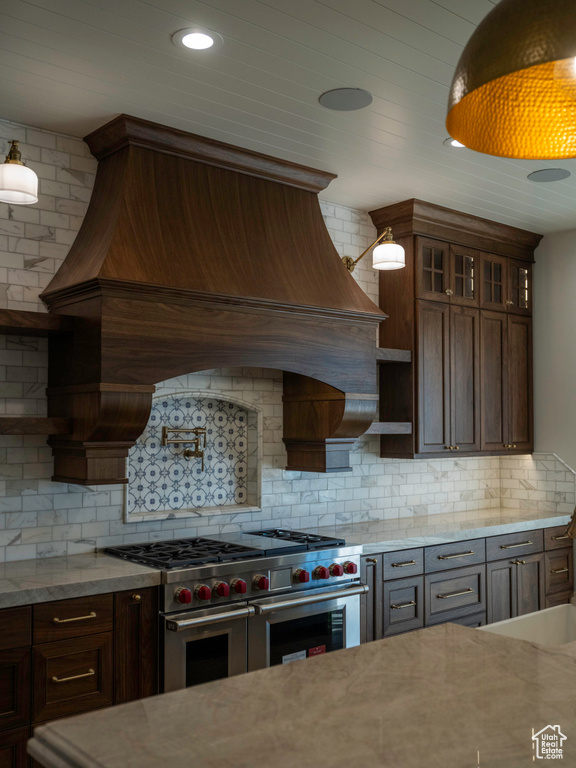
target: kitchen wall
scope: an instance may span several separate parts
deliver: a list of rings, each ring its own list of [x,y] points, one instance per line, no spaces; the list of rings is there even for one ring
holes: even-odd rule
[[[201,391],[220,394],[259,410],[262,416],[261,511],[212,514],[150,522],[124,522],[124,486],[82,487],[51,482],[52,454],[41,436],[0,436],[0,562],[91,551],[96,547],[142,540],[199,535],[273,525],[304,527],[377,519],[414,518],[442,512],[464,513],[478,508],[543,506],[559,513],[569,512],[574,504],[574,473],[550,452],[536,457],[448,459],[414,461],[380,460],[377,436],[360,438],[351,454],[352,472],[329,475],[285,471],[286,458],[282,438],[282,385],[280,372],[260,369],[227,369],[193,374],[158,384],[159,396]],[[40,202],[30,207],[0,205],[0,307],[44,311],[38,296],[61,263],[80,226],[93,185],[96,163],[81,140],[0,121],[0,152],[6,152],[9,138],[20,139],[23,156],[40,177]],[[0,336],[0,413],[11,415],[46,414],[47,340]],[[328,230],[340,254],[355,257],[374,240],[375,231],[366,213],[322,202],[322,209]],[[353,276],[372,299],[377,301],[377,274],[371,269],[369,258],[358,266]]]
[[[574,307],[574,297],[576,286],[576,229],[546,236],[537,250],[534,272],[534,382],[536,446],[538,450],[556,450],[572,467],[576,467],[576,356],[574,352],[576,337],[576,325]]]

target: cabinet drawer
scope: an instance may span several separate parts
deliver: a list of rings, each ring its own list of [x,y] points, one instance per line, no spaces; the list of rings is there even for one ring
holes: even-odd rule
[[[419,575],[424,572],[424,563],[423,548],[384,553],[383,558],[383,580],[404,578]]]
[[[542,529],[517,533],[507,534],[501,536],[489,537],[486,541],[486,557],[487,561],[491,561],[508,558],[513,558],[543,551],[544,545]]]
[[[549,608],[564,604],[570,604],[573,593],[571,589],[570,591],[561,593],[555,593],[546,597],[545,607]]]
[[[33,649],[34,663],[33,717],[35,722],[57,718],[113,704],[112,655],[113,636],[111,632],[87,637],[82,637],[38,646]]]
[[[29,737],[29,727],[25,727],[0,733],[0,768],[28,768],[28,757],[26,751],[26,744]]]
[[[565,535],[567,525],[544,529],[544,549],[547,550],[560,549],[568,546],[572,546],[572,541],[569,536]]]
[[[425,578],[425,618],[426,624],[433,624],[450,621],[453,619],[485,611],[486,607],[485,590],[485,564],[428,575]]]
[[[485,562],[485,539],[478,539],[474,540],[462,541],[425,548],[425,567],[426,573],[452,569]]]
[[[486,613],[482,612],[468,616],[456,618],[451,619],[451,623],[454,623],[472,628],[477,628],[486,625]]]
[[[385,637],[407,631],[424,627],[424,580],[422,576],[384,582],[384,629],[383,633]]]
[[[107,594],[46,603],[33,606],[34,629],[33,636],[33,645],[64,639],[112,631],[113,627],[113,594]]]
[[[3,650],[27,646],[31,644],[31,606],[11,608],[0,610],[0,651]]]
[[[11,729],[29,723],[30,717],[29,705],[30,685],[30,661],[31,653],[30,648],[22,648],[0,652],[0,731]]]
[[[565,547],[565,548],[545,553],[545,588],[547,597],[550,593],[565,592],[573,588],[573,552],[572,547]]]

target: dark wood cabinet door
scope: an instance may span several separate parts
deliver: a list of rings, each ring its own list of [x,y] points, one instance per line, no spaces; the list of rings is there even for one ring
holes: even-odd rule
[[[450,308],[447,304],[418,300],[417,305],[418,347],[418,453],[449,453],[450,439],[449,325]]]
[[[114,595],[114,621],[115,625],[114,646],[114,703],[118,704],[150,696],[157,692],[156,676],[157,662],[157,591],[153,588],[120,592]]]
[[[480,303],[479,277],[480,271],[480,254],[474,249],[458,245],[450,245],[450,252],[450,300],[451,304],[472,307],[478,307]]]
[[[545,560],[546,596],[556,593],[562,593],[573,590],[573,548],[570,546],[563,549],[553,550],[546,553]]]
[[[496,562],[487,563],[486,567],[487,581],[487,620],[488,624],[511,618],[517,615],[518,608],[517,591],[517,573],[518,567],[512,559],[508,559]]]
[[[481,381],[480,387],[481,403],[481,451],[503,451],[508,443],[509,415],[507,348],[508,342],[508,317],[501,312],[480,311],[480,359]]]
[[[0,768],[28,768],[28,757],[26,751],[26,744],[29,737],[29,728],[25,727],[0,733]]]
[[[0,652],[0,731],[11,729],[30,723],[30,672],[31,656],[29,647]]]
[[[25,607],[9,608],[0,610],[0,651],[10,649],[23,647],[31,644],[31,606],[23,606]]]
[[[361,644],[382,638],[382,629],[383,593],[382,554],[377,555],[365,556],[361,557],[361,582],[368,585],[371,590],[365,595],[361,596],[360,607],[360,628]]]
[[[452,306],[450,310],[450,390],[451,412],[451,444],[456,451],[478,451],[480,447],[480,310],[471,308]]]
[[[531,452],[533,448],[532,345],[532,323],[531,318],[514,315],[508,315],[508,345],[507,349],[508,367],[508,383],[509,423],[508,442],[511,451],[524,452]]]
[[[508,260],[508,293],[506,304],[508,312],[524,315],[531,315],[532,311],[532,267],[530,263],[521,261]]]
[[[504,257],[486,253],[482,253],[480,268],[480,287],[481,307],[484,309],[500,311],[506,311],[507,307],[509,266],[509,260]]]
[[[446,302],[450,302],[450,245],[444,242],[421,237],[416,237],[416,294],[417,298]]]
[[[540,610],[545,607],[545,556],[543,552],[538,554],[527,556],[523,558],[519,558],[517,567],[518,589],[518,615],[522,615]]]
[[[449,622],[454,619],[486,611],[486,585],[485,564],[477,565],[429,574],[425,575],[425,625]]]

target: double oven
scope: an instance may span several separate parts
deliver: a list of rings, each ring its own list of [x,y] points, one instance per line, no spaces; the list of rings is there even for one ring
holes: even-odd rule
[[[161,616],[161,645],[163,690],[170,691],[267,667],[291,662],[358,645],[360,641],[360,597],[369,589],[358,581],[358,555],[348,554],[343,556],[336,552],[316,552],[301,556],[292,555],[250,563],[249,571],[240,570],[239,578],[248,586],[249,598],[203,608],[198,606],[179,612],[164,611]],[[216,585],[223,576],[208,567],[197,577],[214,594]],[[175,584],[164,586],[167,609],[172,607]],[[309,581],[298,581],[303,572],[309,575]],[[264,590],[257,587],[259,581],[269,586]],[[351,573],[339,573],[346,567]]]

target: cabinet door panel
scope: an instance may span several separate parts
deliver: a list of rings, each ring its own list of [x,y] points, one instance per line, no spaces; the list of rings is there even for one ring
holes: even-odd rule
[[[450,311],[450,358],[451,444],[459,450],[476,451],[480,449],[480,378],[479,363],[480,359],[479,342],[480,310],[453,306]]]
[[[480,295],[478,283],[480,260],[480,254],[473,249],[457,245],[450,245],[450,288],[452,292],[450,299],[452,305],[457,305],[473,307],[478,307],[480,302]]]
[[[424,301],[417,301],[418,325],[418,414],[419,418],[418,445],[418,453],[435,452],[447,452],[447,447],[450,443],[450,397],[449,374],[449,325],[450,307],[446,305]]]
[[[518,615],[522,615],[540,610],[545,607],[545,557],[543,552],[538,554],[519,559],[518,572]]]
[[[508,405],[507,350],[508,337],[507,328],[507,317],[504,313],[482,311],[480,321],[481,325],[480,334],[481,356],[480,362],[481,374],[481,449],[487,451],[504,450],[504,446],[509,443],[508,436]]]
[[[517,567],[510,559],[487,564],[487,620],[489,624],[511,618],[517,615]]]
[[[11,608],[0,610],[0,651],[10,649],[19,648],[31,644],[31,606]]]
[[[531,264],[527,262],[510,260],[508,263],[508,298],[506,302],[508,312],[517,314],[530,315],[532,311],[532,269]]]
[[[416,297],[449,303],[450,278],[449,274],[450,256],[450,245],[440,241],[418,237],[416,241],[417,262],[416,267]]]
[[[115,621],[114,644],[114,704],[130,701],[153,695],[156,691],[157,645],[157,622],[156,589],[151,588],[121,592],[114,595],[114,617]]]
[[[425,578],[425,621],[427,625],[451,621],[454,618],[458,618],[477,613],[482,612],[486,609],[486,589],[485,564],[470,567],[454,569],[450,571],[428,574]]]
[[[26,727],[1,733],[0,734],[0,768],[28,768],[28,757],[26,753],[26,744],[29,737],[29,729]]]
[[[533,451],[532,378],[532,335],[531,318],[508,315],[508,375],[509,405],[509,442],[517,452]]]
[[[25,648],[0,652],[0,731],[6,730],[27,724],[29,720],[30,674],[30,648]]]
[[[382,577],[382,555],[373,555],[361,557],[361,582],[370,586],[370,591],[361,597],[360,606],[361,636],[361,644],[382,638],[382,614],[383,610]]]
[[[481,307],[485,309],[500,311],[506,311],[507,306],[506,302],[508,294],[508,259],[491,254],[482,253],[481,272]]]

